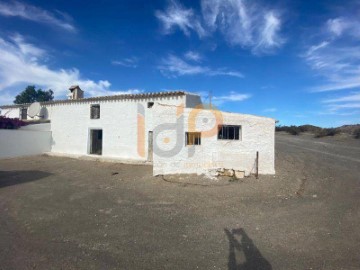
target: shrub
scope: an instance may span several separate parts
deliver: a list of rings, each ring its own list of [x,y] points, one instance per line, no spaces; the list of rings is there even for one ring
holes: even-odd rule
[[[299,135],[301,132],[300,128],[296,126],[276,126],[276,131],[284,131],[292,135]]]
[[[296,126],[290,126],[287,131],[289,133],[292,135],[299,135],[301,132],[300,128]]]
[[[27,125],[27,123],[18,119],[19,118],[8,118],[4,116],[0,116],[0,129],[18,129],[19,127]]]
[[[340,131],[334,128],[324,128],[315,133],[315,138],[319,138],[329,136],[334,136],[339,133],[340,133]]]
[[[359,139],[360,139],[360,128],[357,129],[353,132],[354,138]]]

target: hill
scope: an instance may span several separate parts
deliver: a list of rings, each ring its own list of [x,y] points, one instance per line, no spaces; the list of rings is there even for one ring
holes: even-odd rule
[[[360,138],[360,124],[350,125],[345,125],[335,128],[323,128],[316,126],[308,124],[304,125],[298,126],[293,125],[291,126],[276,126],[276,131],[284,131],[289,133],[293,135],[298,135],[301,133],[305,132],[314,134],[314,136],[318,138],[321,137],[330,136],[334,136],[341,133],[346,134],[348,134],[358,139]]]

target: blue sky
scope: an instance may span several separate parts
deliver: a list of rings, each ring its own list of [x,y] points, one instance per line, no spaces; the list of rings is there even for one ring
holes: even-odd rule
[[[200,93],[206,100],[210,92],[217,107],[228,111],[261,115],[276,118],[283,124],[312,124],[329,127],[360,122],[360,3],[356,1],[266,1],[254,0],[144,1],[137,0],[107,1],[0,1],[0,104],[11,104],[15,95],[23,90],[26,85],[33,84],[44,89],[53,89],[57,98],[64,98],[70,85],[78,83],[88,96],[173,90],[181,90]]]

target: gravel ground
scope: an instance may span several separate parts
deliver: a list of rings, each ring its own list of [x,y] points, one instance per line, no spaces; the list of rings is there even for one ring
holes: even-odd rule
[[[258,180],[253,177],[246,178],[241,181],[230,182],[226,179],[215,181],[195,176],[179,177],[151,177],[151,166],[128,165],[42,156],[0,160],[0,269],[327,269],[360,269],[360,142],[347,138],[335,138],[315,139],[308,135],[296,136],[277,134],[276,143],[276,176],[261,176]]]

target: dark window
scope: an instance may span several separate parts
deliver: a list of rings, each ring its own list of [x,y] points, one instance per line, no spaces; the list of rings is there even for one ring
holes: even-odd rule
[[[91,105],[91,119],[99,119],[100,117],[100,105],[98,104],[94,105]]]
[[[186,132],[185,135],[186,136],[185,145],[201,145],[201,133],[199,132]]]
[[[21,118],[22,120],[26,120],[27,118],[27,108],[22,108],[21,111]]]
[[[154,102],[148,102],[147,105],[148,108],[152,108],[154,104]]]
[[[219,126],[218,135],[218,139],[223,140],[240,140],[241,138],[241,126],[231,125],[221,125],[223,126]]]

